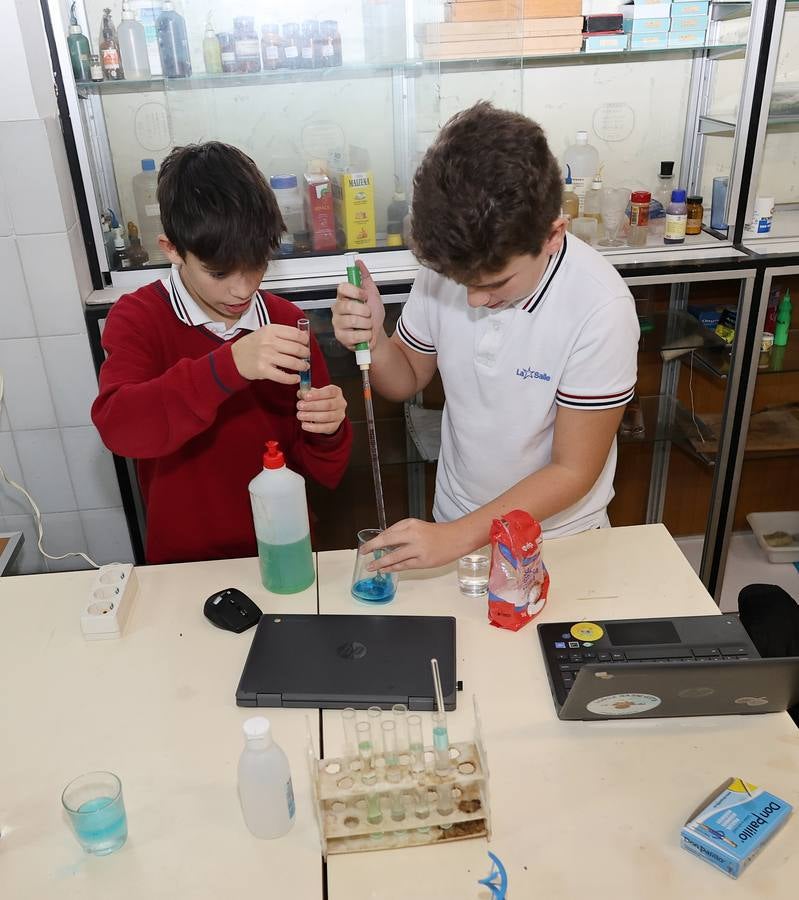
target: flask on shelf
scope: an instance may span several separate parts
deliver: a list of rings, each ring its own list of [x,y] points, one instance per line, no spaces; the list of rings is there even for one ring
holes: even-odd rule
[[[277,441],[268,441],[263,459],[263,469],[249,484],[249,488],[259,559],[262,584],[269,591],[280,594],[292,594],[306,589],[314,582],[315,574],[310,539],[309,521],[304,478],[286,467],[284,458]]]
[[[124,72],[121,60],[118,37],[111,15],[111,9],[107,7],[103,10],[99,51],[104,77],[109,80],[124,80]]]
[[[192,69],[185,21],[182,15],[175,11],[172,0],[164,0],[162,11],[157,20],[156,25],[160,60],[164,77],[191,77]]]
[[[586,193],[582,216],[595,219],[598,227],[602,222],[601,212],[601,203],[603,184],[600,172],[597,172],[592,181],[590,190]]]
[[[206,24],[206,28],[203,43],[203,56],[206,74],[219,74],[223,72],[220,43],[212,25],[211,19],[209,14]]]
[[[134,199],[137,212],[141,243],[153,262],[164,260],[164,255],[158,243],[158,239],[163,230],[160,218],[160,209],[157,196],[157,175],[155,161],[151,159],[141,159],[141,171],[132,178]]]
[[[687,215],[686,190],[679,189],[672,191],[670,202],[666,209],[666,222],[664,236],[664,243],[669,244],[684,243],[687,229]]]
[[[122,13],[122,19],[118,32],[119,45],[122,64],[127,80],[146,80],[150,78],[151,74],[146,37],[143,25],[136,20],[135,14],[130,5],[130,0],[123,0]]]
[[[567,230],[571,231],[571,224],[574,219],[579,217],[579,198],[573,189],[573,184],[570,165],[566,164],[567,171],[562,194],[561,210],[562,214],[567,221]]]
[[[583,213],[585,195],[592,179],[599,170],[599,153],[588,141],[588,133],[584,131],[577,131],[575,138],[575,143],[568,147],[564,156],[564,164],[570,171],[574,192],[579,200],[579,216]]]
[[[789,290],[787,290],[779,305],[777,313],[774,335],[774,346],[779,347],[787,346],[792,316],[792,304]]]
[[[67,41],[74,78],[79,82],[92,81],[91,64],[91,51],[88,38],[83,33],[77,20],[75,8],[77,2],[73,2],[71,6],[70,15],[69,35]]]
[[[674,167],[674,161],[661,161],[657,187],[653,193],[650,208],[649,231],[655,238],[662,238],[665,234],[667,209],[671,201],[672,192],[675,188],[673,171]]]
[[[243,727],[246,742],[238,763],[238,790],[243,816],[248,829],[256,838],[273,839],[281,837],[291,829],[295,816],[295,803],[289,763],[284,752],[273,740],[270,721],[261,715],[245,720]]]

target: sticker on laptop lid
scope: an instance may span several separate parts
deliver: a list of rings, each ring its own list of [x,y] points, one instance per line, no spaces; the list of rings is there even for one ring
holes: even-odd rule
[[[653,710],[661,704],[661,699],[655,695],[639,693],[619,693],[598,698],[589,702],[586,707],[588,711],[594,714],[609,717],[615,717],[635,715]]]
[[[599,625],[589,622],[579,622],[570,627],[571,636],[580,641],[589,641],[594,642],[599,640],[604,636],[604,631]]]

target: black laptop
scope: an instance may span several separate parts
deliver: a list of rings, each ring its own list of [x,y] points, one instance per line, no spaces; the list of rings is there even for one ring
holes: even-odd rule
[[[454,617],[401,616],[264,614],[257,627],[236,693],[236,705],[248,707],[368,708],[373,705],[389,708],[394,704],[404,703],[412,710],[434,710],[435,702],[430,660],[438,658],[445,709],[452,710],[456,707],[455,622]]]
[[[538,628],[552,694],[559,718],[567,720],[586,720],[759,713],[783,711],[799,702],[799,657],[762,659],[736,615],[712,615],[705,616],[540,624]]]

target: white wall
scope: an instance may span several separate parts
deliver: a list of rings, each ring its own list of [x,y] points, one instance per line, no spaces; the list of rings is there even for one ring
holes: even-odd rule
[[[56,108],[48,51],[38,3],[27,0],[0,0],[0,146],[0,340],[0,369],[5,381],[4,403],[0,415],[0,463],[12,479],[25,485],[41,509],[45,535],[44,548],[53,555],[82,549],[100,563],[133,559],[110,453],[103,448],[89,417],[89,407],[97,390],[81,303],[92,288]],[[32,512],[23,497],[0,480],[0,530],[23,530],[26,540],[13,570],[20,574],[87,567],[79,557],[57,562],[44,559],[38,551]]]

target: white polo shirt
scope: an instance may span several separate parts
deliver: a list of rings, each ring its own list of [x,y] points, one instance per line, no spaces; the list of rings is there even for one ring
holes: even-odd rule
[[[617,272],[600,254],[569,234],[560,251],[552,256],[535,292],[512,307],[496,310],[468,307],[466,288],[426,268],[421,268],[397,325],[398,336],[417,353],[436,354],[446,397],[433,512],[436,521],[452,521],[483,505],[550,462],[557,405],[590,411],[623,406],[632,398],[636,381],[639,326],[632,295]],[[560,536],[608,524],[606,509],[612,497],[617,454],[615,440],[602,472],[589,492],[574,505],[542,522],[546,537]]]

